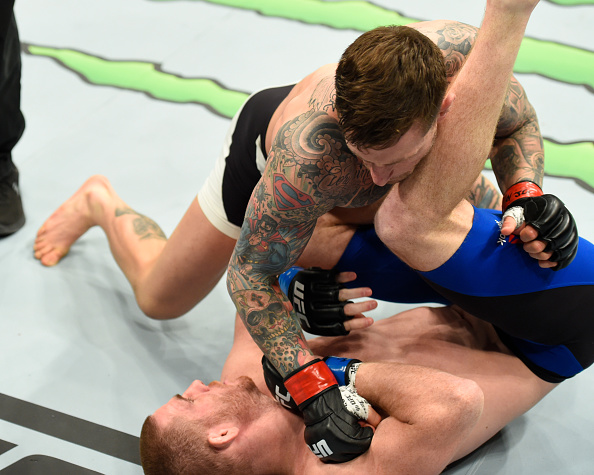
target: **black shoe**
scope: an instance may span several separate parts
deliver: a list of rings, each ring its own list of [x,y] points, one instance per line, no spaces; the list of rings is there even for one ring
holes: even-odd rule
[[[11,173],[0,179],[0,236],[4,236],[17,232],[25,223],[25,217],[18,185],[19,177],[18,169],[14,169]]]

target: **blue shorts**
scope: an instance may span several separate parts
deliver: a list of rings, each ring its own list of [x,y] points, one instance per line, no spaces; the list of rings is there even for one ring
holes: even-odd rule
[[[404,303],[438,303],[446,305],[450,304],[449,300],[444,297],[427,284],[421,276],[398,258],[386,247],[378,237],[373,226],[367,226],[358,228],[335,268],[338,272],[349,271],[357,272],[357,279],[344,285],[349,288],[361,287],[365,286],[371,288],[373,292],[372,298],[386,301]]]
[[[494,325],[504,343],[541,379],[551,382],[560,382],[580,372],[594,362],[594,244],[580,238],[577,256],[569,266],[559,271],[544,269],[522,249],[519,240],[501,239],[500,228],[501,212],[475,208],[473,226],[460,248],[446,263],[431,272],[416,272],[407,267],[384,246],[379,247],[372,229],[362,229],[357,232],[337,266],[342,270],[356,271],[359,277],[354,286],[371,286],[377,299],[402,302],[435,302],[456,304],[470,313]],[[388,277],[390,268],[394,268],[394,277]],[[365,262],[358,262],[358,256],[365,256]],[[375,266],[378,270],[377,275],[372,271]],[[412,301],[411,296],[421,298]]]

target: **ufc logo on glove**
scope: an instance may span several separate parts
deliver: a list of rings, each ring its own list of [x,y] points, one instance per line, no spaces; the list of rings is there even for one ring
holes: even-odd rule
[[[309,328],[309,323],[305,314],[305,303],[304,305],[305,294],[304,293],[305,289],[304,285],[300,282],[295,282],[293,293],[293,297],[292,301],[295,313],[302,322]]]
[[[309,446],[309,447],[313,454],[320,458],[328,457],[333,454],[333,452],[328,445],[324,438],[318,442]]]

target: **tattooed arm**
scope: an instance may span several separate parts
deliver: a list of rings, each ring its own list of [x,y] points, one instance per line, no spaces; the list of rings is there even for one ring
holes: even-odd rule
[[[336,120],[326,112],[328,101],[311,101],[306,111],[284,124],[276,135],[262,178],[254,190],[248,206],[239,239],[229,264],[227,284],[230,295],[247,330],[263,352],[283,376],[312,359],[312,354],[306,342],[297,317],[288,308],[286,297],[276,288],[277,276],[292,265],[302,252],[313,232],[317,218],[336,206],[363,206],[377,194],[367,172],[346,146]]]
[[[520,83],[512,76],[509,88],[497,129],[493,148],[489,156],[501,190],[505,191],[512,185],[521,180],[527,179],[542,187],[544,171],[544,154],[543,141],[535,111],[527,98],[524,90]]]
[[[497,187],[481,173],[479,177],[475,182],[466,198],[474,207],[501,210],[501,199],[502,197]]]

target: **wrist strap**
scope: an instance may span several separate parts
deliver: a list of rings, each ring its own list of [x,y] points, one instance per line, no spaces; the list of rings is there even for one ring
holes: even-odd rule
[[[294,266],[282,273],[278,278],[279,285],[282,292],[289,298],[289,289],[292,282],[297,273],[303,269],[302,267]]]
[[[299,368],[285,379],[285,386],[297,404],[298,406],[312,397],[326,389],[333,386],[338,386],[336,379],[331,371],[325,363],[319,359],[316,359]]]
[[[543,194],[542,190],[536,183],[529,181],[521,181],[511,186],[503,196],[502,205],[503,211],[505,211],[511,206],[513,202],[521,198],[525,198],[533,196],[540,196]]]

